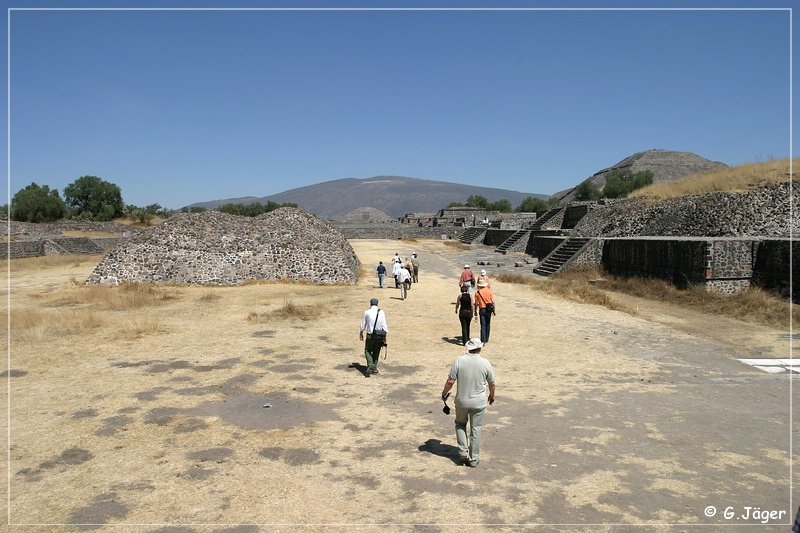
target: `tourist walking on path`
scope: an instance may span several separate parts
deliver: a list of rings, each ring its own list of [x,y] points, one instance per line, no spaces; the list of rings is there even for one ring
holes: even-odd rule
[[[480,354],[483,343],[478,339],[470,339],[466,344],[468,353],[456,358],[452,365],[441,395],[444,402],[454,384],[458,382],[455,403],[456,415],[455,420],[456,438],[459,450],[459,458],[462,464],[474,467],[479,464],[481,432],[486,407],[495,402],[495,376],[491,363]],[[466,431],[469,424],[469,435]]]
[[[398,280],[399,272],[401,268],[401,263],[398,257],[393,261],[392,268],[392,272],[394,277],[395,283],[395,288],[399,288],[399,282]]]
[[[475,294],[474,303],[474,310],[476,317],[480,319],[480,339],[482,343],[489,343],[491,320],[495,314],[495,305],[493,293],[487,286],[486,281],[482,280],[477,283],[478,289]]]
[[[386,272],[386,268],[381,260],[380,262],[379,260],[379,264],[377,268],[377,272],[379,283],[379,288],[384,288],[384,284]]]
[[[413,251],[411,261],[413,269],[412,274],[412,280],[414,283],[418,283],[419,261],[418,257],[416,252]]]
[[[470,292],[475,285],[475,277],[468,264],[465,264],[460,277],[459,282],[459,286],[467,286]]]
[[[370,306],[364,313],[361,320],[360,327],[359,339],[365,341],[364,352],[367,363],[367,369],[364,376],[369,378],[371,374],[378,374],[378,366],[381,348],[385,345],[386,337],[388,333],[388,326],[386,321],[385,312],[378,307],[378,299],[373,297],[370,301]]]
[[[480,274],[477,279],[477,283],[483,280],[486,282],[486,287],[490,289],[491,289],[491,283],[489,278],[485,269],[481,269]]]
[[[408,269],[404,266],[402,266],[399,272],[398,276],[399,284],[400,282],[401,299],[405,300],[407,296],[407,293],[411,286],[411,275]]]
[[[467,286],[461,286],[460,293],[455,303],[455,311],[459,318],[461,326],[461,331],[462,345],[465,345],[470,337],[470,329],[473,313],[472,299],[469,293]]]

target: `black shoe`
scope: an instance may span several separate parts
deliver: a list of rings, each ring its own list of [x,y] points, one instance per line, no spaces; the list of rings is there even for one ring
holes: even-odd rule
[[[374,374],[379,374],[379,371],[377,366],[374,366],[372,372]]]
[[[460,456],[459,458],[460,464],[466,466],[470,466],[470,460],[469,456]]]

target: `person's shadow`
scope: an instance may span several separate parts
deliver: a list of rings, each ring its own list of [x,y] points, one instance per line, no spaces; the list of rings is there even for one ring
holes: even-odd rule
[[[439,439],[429,439],[423,444],[418,447],[419,451],[427,452],[438,456],[450,459],[454,464],[459,465],[461,464],[458,447],[451,445],[442,443]]]
[[[356,362],[349,364],[349,368],[354,368],[358,370],[366,377],[367,377],[367,366],[363,364]]]
[[[456,337],[449,337],[446,336],[442,337],[442,340],[451,344],[459,345],[463,345],[462,340],[460,336]]]

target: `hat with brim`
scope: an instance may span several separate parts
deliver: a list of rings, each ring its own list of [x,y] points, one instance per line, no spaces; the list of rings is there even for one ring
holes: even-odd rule
[[[483,344],[478,338],[471,338],[465,345],[468,351],[471,351],[482,348]]]
[[[486,287],[487,286],[487,282],[484,280],[482,279],[477,281],[477,287],[482,288]]]

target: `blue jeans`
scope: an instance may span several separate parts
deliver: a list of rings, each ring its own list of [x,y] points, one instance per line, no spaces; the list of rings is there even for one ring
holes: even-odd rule
[[[385,274],[383,274],[379,273],[378,276],[379,282],[379,286],[380,288],[384,288],[384,286]]]
[[[490,333],[490,329],[492,314],[486,311],[486,309],[479,309],[480,329],[480,340],[485,344],[489,339]]]
[[[456,406],[456,415],[455,419],[456,437],[459,449],[459,456],[463,458],[467,457],[474,461],[478,461],[480,453],[480,440],[485,407],[479,409],[469,408],[465,408]],[[470,427],[469,438],[467,434],[467,425],[468,421]]]

